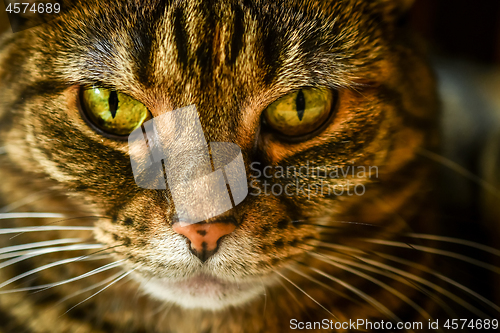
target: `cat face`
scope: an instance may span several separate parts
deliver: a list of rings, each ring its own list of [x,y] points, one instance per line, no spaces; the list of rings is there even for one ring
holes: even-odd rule
[[[375,245],[356,243],[366,232],[341,221],[352,221],[384,227],[367,232],[383,237],[402,230],[401,217],[411,222],[415,215],[414,206],[425,199],[421,194],[430,174],[427,164],[416,160],[418,150],[435,144],[436,105],[432,77],[425,63],[396,28],[396,16],[407,7],[406,1],[354,1],[253,3],[192,1],[167,3],[151,2],[82,3],[50,23],[20,33],[11,40],[4,40],[1,65],[3,117],[9,122],[2,138],[13,164],[33,177],[45,179],[50,186],[79,204],[80,211],[100,216],[95,223],[95,240],[113,249],[113,254],[152,297],[190,308],[218,309],[248,303],[292,270],[302,270],[297,262],[310,261],[322,241],[368,249]],[[127,142],[94,121],[85,105],[85,92],[96,87],[142,104],[152,118],[189,105],[196,105],[207,142],[233,142],[241,148],[251,192],[243,202],[222,216],[234,220],[235,230],[218,240],[218,250],[203,261],[193,254],[186,237],[174,230],[175,210],[168,190],[142,190],[134,181]],[[282,175],[278,170],[312,170],[315,166],[349,173],[354,167],[377,168],[377,177],[357,176],[325,177],[313,172]],[[331,192],[335,186],[345,186],[347,181],[363,187],[363,195]],[[325,96],[317,115],[308,107],[297,108],[299,99],[312,104],[317,93]],[[288,100],[297,113],[298,121],[279,114]],[[329,268],[330,273],[342,278],[344,271]],[[330,191],[318,193],[318,183]],[[322,268],[319,260],[313,267]],[[303,119],[311,122],[303,126]]]

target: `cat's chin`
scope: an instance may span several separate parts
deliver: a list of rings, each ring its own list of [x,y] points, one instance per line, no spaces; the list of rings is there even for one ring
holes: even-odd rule
[[[193,309],[221,310],[231,306],[240,306],[259,296],[264,297],[265,289],[263,283],[249,282],[236,283],[232,282],[227,282],[213,276],[200,274],[193,277],[178,281],[174,281],[163,278],[153,278],[141,282],[142,289],[151,296],[159,300],[174,303],[184,308]]]

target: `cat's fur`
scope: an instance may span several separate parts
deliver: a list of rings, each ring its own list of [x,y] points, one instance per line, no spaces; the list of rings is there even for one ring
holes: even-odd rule
[[[1,157],[1,199],[6,205],[43,190],[46,196],[17,210],[62,212],[75,219],[58,224],[95,225],[95,232],[60,231],[27,233],[13,239],[3,236],[2,246],[53,239],[77,237],[109,247],[109,262],[123,258],[125,271],[135,269],[131,275],[81,304],[92,292],[59,301],[116,273],[103,273],[34,294],[21,292],[0,295],[0,332],[273,332],[290,330],[290,320],[311,321],[327,318],[352,319],[426,321],[425,311],[435,318],[451,318],[449,307],[463,318],[478,316],[441,293],[439,287],[488,313],[493,311],[465,291],[450,285],[432,273],[439,273],[478,291],[477,281],[484,281],[485,293],[492,284],[487,271],[469,264],[461,268],[434,253],[417,249],[418,245],[433,248],[443,247],[443,243],[402,236],[410,232],[452,236],[437,209],[435,165],[427,155],[438,146],[438,106],[433,75],[409,31],[398,21],[413,1],[398,0],[300,1],[90,1],[75,4],[66,14],[46,24],[3,38],[1,45],[0,61],[1,143],[7,153]],[[126,143],[101,136],[88,126],[79,113],[79,88],[95,85],[120,91],[142,102],[154,116],[195,103],[208,141],[235,142],[241,147],[247,167],[253,162],[276,166],[333,165],[343,167],[351,165],[378,166],[379,178],[355,180],[367,186],[365,196],[306,196],[250,196],[230,213],[240,222],[236,231],[222,240],[218,252],[204,264],[189,252],[185,239],[171,230],[174,211],[165,191],[141,189],[134,184]],[[335,117],[322,132],[300,143],[283,140],[261,126],[261,112],[280,96],[304,87],[325,87],[339,91],[339,99]],[[19,287],[42,285],[75,277],[108,263],[94,260],[74,262],[41,271]],[[226,293],[198,294],[176,288],[176,281],[201,271],[235,283]],[[0,270],[0,282],[42,265],[83,253],[60,252],[26,260]],[[43,225],[58,220],[22,219],[3,223],[12,227]],[[285,181],[302,186],[319,181],[308,176]],[[368,240],[402,241],[402,249]],[[387,254],[409,260],[402,264],[390,260]],[[467,273],[472,266],[480,275]]]

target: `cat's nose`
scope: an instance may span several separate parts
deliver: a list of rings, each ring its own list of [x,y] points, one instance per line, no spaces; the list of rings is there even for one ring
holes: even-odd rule
[[[217,252],[219,240],[224,236],[233,232],[236,227],[235,219],[226,219],[222,221],[216,221],[208,223],[204,222],[190,224],[181,222],[176,222],[172,227],[175,232],[184,236],[190,241],[190,250],[195,255],[203,262],[204,262],[214,254]]]

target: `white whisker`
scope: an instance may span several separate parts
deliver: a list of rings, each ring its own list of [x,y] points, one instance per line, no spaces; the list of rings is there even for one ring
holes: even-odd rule
[[[42,291],[61,285],[69,283],[100,273],[111,269],[120,266],[124,259],[103,266],[86,273],[74,278],[69,279],[54,283],[36,286],[23,288],[14,289],[0,292],[0,295],[5,294],[17,292],[28,291],[38,290]]]
[[[17,201],[12,203],[5,206],[0,209],[0,213],[6,213],[23,206],[30,203],[34,202],[48,195],[46,191],[40,191],[35,193],[34,193],[23,198]]]
[[[428,150],[421,148],[417,151],[421,155],[437,162],[445,166],[461,175],[475,183],[497,197],[500,197],[500,190],[494,186],[465,168],[457,163],[449,159]]]
[[[22,250],[28,249],[32,249],[47,246],[63,244],[70,243],[77,243],[82,241],[82,239],[76,238],[68,238],[64,239],[61,239],[46,241],[30,243],[26,244],[0,248],[0,254],[5,253]]]
[[[12,258],[17,257],[28,257],[57,252],[61,252],[66,251],[75,250],[98,249],[104,246],[101,244],[84,243],[84,244],[69,245],[65,246],[54,247],[50,247],[34,250],[28,250],[20,251],[5,253],[0,256],[0,260]]]
[[[397,242],[384,240],[374,239],[361,239],[365,241],[376,244],[389,246],[409,249],[413,249],[428,253],[436,254],[445,256],[453,258],[487,269],[496,273],[500,275],[500,268],[490,264],[459,254],[452,252],[432,248],[413,244],[408,244],[401,242]]]
[[[500,307],[495,304],[479,294],[459,283],[441,274],[437,273],[430,269],[429,269],[423,265],[419,265],[410,261],[382,253],[374,252],[381,257],[397,262],[416,268],[429,273],[456,287],[463,290],[473,296],[480,300],[491,307],[496,311],[500,312]]]
[[[365,254],[365,252],[356,248],[352,248],[347,246],[337,244],[333,244],[320,242],[319,245],[329,248],[337,250],[350,252],[354,253]]]
[[[67,246],[46,248],[38,250],[9,253],[0,255],[0,259],[4,259],[15,258],[4,262],[0,266],[0,270],[6,267],[27,259],[41,255],[58,252],[71,251],[85,250],[92,249],[98,249],[104,246],[100,244],[79,244],[77,245],[71,245]]]
[[[394,295],[402,300],[416,310],[421,314],[423,318],[428,319],[433,319],[428,312],[427,312],[421,307],[414,302],[406,296],[392,287],[375,278],[355,269],[346,266],[336,262],[330,258],[326,258],[324,255],[316,254],[316,258],[326,263],[328,263],[341,269],[352,273],[363,278],[372,282],[385,289]]]
[[[326,289],[331,291],[344,298],[349,300],[354,303],[361,305],[359,301],[354,299],[346,294],[341,292],[338,290],[332,287],[325,284],[309,275],[296,269],[292,269],[291,267],[288,267],[289,270],[291,270],[295,273],[302,276],[307,279],[321,286]]]
[[[284,284],[282,280],[278,279],[278,281],[282,286],[294,300],[304,311],[306,310],[303,303],[298,300],[298,299],[288,287]]]
[[[122,259],[105,265],[83,274],[77,277],[58,282],[49,285],[45,287],[42,291],[61,285],[73,282],[105,271],[118,267],[126,260]]]
[[[488,316],[484,313],[447,290],[423,278],[380,262],[363,257],[352,255],[352,257],[360,261],[368,264],[374,267],[381,268],[387,270],[396,274],[410,279],[419,283],[427,286],[452,300],[480,317],[487,318]],[[346,264],[350,266],[354,266],[360,268],[365,269],[366,266],[349,260],[343,260],[337,257],[333,257],[332,259]],[[315,255],[313,252],[311,255]]]
[[[89,257],[81,260],[82,261],[92,261],[104,259],[109,259],[111,254],[103,252],[106,253],[101,255],[96,253],[96,254],[89,255]],[[107,250],[102,250],[105,251]]]
[[[430,295],[422,286],[417,284],[420,281],[416,281],[413,279],[408,279],[398,274],[393,273],[390,271],[380,269],[378,266],[369,265],[365,264],[355,261],[343,259],[335,255],[331,256],[327,254],[327,257],[331,257],[335,261],[343,263],[347,265],[360,268],[367,271],[382,275],[406,285],[425,294],[430,297],[444,309],[448,313],[453,317],[456,317],[456,313],[439,297],[436,295]],[[323,247],[327,248],[329,247],[334,248],[338,246],[332,244],[324,244],[323,242]],[[364,252],[357,249],[351,249],[353,254],[354,253]],[[432,289],[440,293],[442,290],[439,286],[437,290],[431,286]],[[355,255],[349,253],[349,257],[355,258],[359,260]],[[411,281],[415,281],[417,283],[412,283]],[[449,297],[451,295],[445,295]],[[345,255],[347,254],[341,253]]]
[[[373,306],[376,310],[380,311],[386,315],[393,320],[397,322],[402,321],[395,314],[386,307],[369,295],[355,287],[343,281],[324,272],[313,267],[307,267],[317,273],[340,285],[356,294]]]
[[[82,226],[34,226],[30,227],[8,228],[0,229],[0,234],[5,234],[20,233],[26,232],[49,231],[91,231],[95,229],[94,227]]]
[[[138,268],[140,267],[138,267],[136,268],[131,270],[123,274],[100,290],[82,301],[78,303],[66,311],[63,315],[67,314],[70,311],[76,307],[90,299],[108,288],[124,278],[130,274]]]
[[[436,235],[421,234],[417,234],[412,233],[404,236],[422,239],[432,240],[445,242],[457,244],[467,246],[481,250],[495,255],[500,257],[500,250],[481,244],[470,241],[465,240],[456,238],[440,236]]]
[[[0,288],[2,288],[10,284],[23,278],[41,271],[54,267],[74,262],[81,260],[85,258],[90,257],[88,255],[86,256],[81,256],[62,260],[48,264],[42,266],[31,270],[10,279],[1,284],[0,283]]]
[[[265,317],[267,306],[267,289],[262,279],[262,277],[258,277],[260,278],[260,281],[264,289],[264,301],[263,314],[263,318]]]
[[[277,270],[275,273],[282,277],[284,279],[292,285],[315,303],[332,316],[335,320],[339,321],[339,319],[332,313],[321,304],[317,301],[311,296],[306,292],[294,283],[289,279],[279,272]]]
[[[364,226],[375,227],[380,227],[380,226],[373,224],[360,222],[350,221],[333,220],[329,220],[328,223],[330,224],[334,223],[335,224],[344,224]],[[295,221],[291,221],[291,223],[297,223],[301,224],[314,226],[326,228],[338,229],[340,227],[330,225],[326,225],[322,224],[308,222],[307,220],[293,220]]]
[[[78,291],[67,296],[61,299],[58,303],[59,304],[64,302],[69,299],[99,287],[109,282],[110,282],[118,277],[124,273],[122,272],[118,272],[118,273],[100,282],[96,283],[91,286]]]
[[[29,218],[63,218],[67,217],[63,214],[57,213],[50,213],[30,212],[26,212],[18,213],[20,212],[16,213],[0,213],[0,219],[8,219]]]
[[[163,312],[161,316],[158,321],[160,323],[164,321],[167,316],[168,315],[175,304],[176,303],[172,303],[168,304],[164,304],[161,308],[160,306],[160,313],[162,310]],[[159,313],[159,312],[156,312],[156,313],[152,315],[155,315]]]

